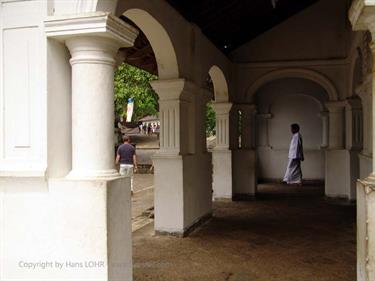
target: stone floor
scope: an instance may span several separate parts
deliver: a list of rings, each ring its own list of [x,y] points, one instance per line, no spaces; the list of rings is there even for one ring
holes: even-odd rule
[[[349,204],[324,200],[323,188],[318,186],[292,187],[277,185],[260,185],[257,200],[249,202],[215,202],[212,220],[186,238],[182,239],[171,237],[153,235],[153,225],[150,224],[133,233],[134,281],[177,281],[181,280],[192,281],[196,280],[203,281],[308,281],[355,281],[356,246],[355,239],[355,206]]]
[[[147,215],[147,211],[154,207],[154,191],[153,187],[154,181],[154,174],[134,174],[134,192],[131,199],[132,203],[132,230],[135,231],[153,221]]]

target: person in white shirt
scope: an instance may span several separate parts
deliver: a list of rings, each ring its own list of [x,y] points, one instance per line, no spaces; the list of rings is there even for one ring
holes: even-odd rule
[[[299,133],[300,129],[299,124],[291,124],[291,131],[293,135],[291,141],[289,149],[288,159],[288,163],[285,175],[283,181],[288,184],[302,185],[302,178],[301,161],[304,161],[302,138],[301,134]]]

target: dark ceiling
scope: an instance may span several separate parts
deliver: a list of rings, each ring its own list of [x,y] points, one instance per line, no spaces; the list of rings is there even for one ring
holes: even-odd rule
[[[227,54],[241,45],[248,42],[292,16],[320,0],[165,0],[171,5],[183,16],[189,21],[194,23],[199,26],[204,34],[222,51]],[[125,48],[121,49],[123,56],[129,64],[136,66],[157,75],[157,66],[154,53],[149,42],[141,30],[133,48]],[[124,16],[120,18],[136,27],[136,25]]]
[[[167,2],[183,15],[187,20],[196,24],[200,27],[202,31],[217,47],[225,53],[228,53],[243,44],[251,40],[314,3],[319,0],[167,0]]]
[[[135,27],[139,30],[139,34],[134,43],[133,47],[129,48],[120,48],[120,56],[129,64],[135,66],[155,75],[158,75],[157,66],[155,55],[152,48],[150,43],[145,35],[136,25],[136,24],[124,16],[120,16],[121,19],[127,23]]]

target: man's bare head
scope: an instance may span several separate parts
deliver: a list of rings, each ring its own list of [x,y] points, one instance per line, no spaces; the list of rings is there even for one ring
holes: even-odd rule
[[[300,130],[300,128],[298,124],[295,123],[291,125],[291,130],[293,134],[299,132]]]
[[[123,138],[122,138],[124,143],[126,143],[130,142],[130,140],[129,136],[125,135],[124,134]]]

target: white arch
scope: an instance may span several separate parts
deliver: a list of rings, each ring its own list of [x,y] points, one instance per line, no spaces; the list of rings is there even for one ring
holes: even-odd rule
[[[215,102],[226,102],[229,100],[228,91],[228,87],[226,79],[223,72],[222,71],[218,66],[214,65],[213,65],[208,72],[210,76],[213,83],[214,88]]]
[[[290,68],[286,69],[272,71],[264,75],[255,81],[249,88],[246,94],[246,99],[251,99],[256,93],[259,89],[261,87],[269,82],[280,79],[287,78],[301,78],[305,79],[310,80],[320,85],[324,88],[328,95],[330,101],[338,101],[338,94],[336,89],[332,82],[327,78],[323,75],[315,71],[306,69]]]
[[[160,79],[170,79],[179,77],[179,72],[178,67],[177,58],[174,47],[170,38],[163,26],[150,14],[142,9],[133,8],[124,12],[123,15],[130,19],[132,21],[143,31],[150,43],[155,55],[158,68],[158,75]]]

